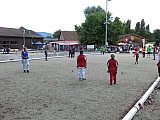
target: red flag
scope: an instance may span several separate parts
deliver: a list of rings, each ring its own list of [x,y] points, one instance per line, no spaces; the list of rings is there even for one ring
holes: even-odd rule
[[[128,38],[126,38],[125,37],[124,42],[128,42]]]

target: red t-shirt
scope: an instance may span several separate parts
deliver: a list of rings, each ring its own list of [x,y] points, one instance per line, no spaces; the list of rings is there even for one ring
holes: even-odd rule
[[[77,58],[77,63],[78,67],[86,67],[86,59],[87,59],[85,55],[79,55]]]
[[[134,55],[138,57],[139,55],[139,53],[134,53],[136,54]]]
[[[114,59],[110,59],[110,61],[109,59],[107,63],[109,71],[113,71],[111,72],[116,71],[117,71],[118,62]]]

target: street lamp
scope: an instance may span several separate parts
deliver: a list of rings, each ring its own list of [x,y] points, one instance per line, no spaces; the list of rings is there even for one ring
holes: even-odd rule
[[[106,26],[106,36],[105,43],[105,47],[106,49],[108,44],[107,37],[107,27],[108,23],[107,18],[107,13],[108,1],[112,1],[110,0],[106,0],[106,24],[105,22]]]
[[[23,35],[24,45],[25,48],[25,28],[23,31]]]

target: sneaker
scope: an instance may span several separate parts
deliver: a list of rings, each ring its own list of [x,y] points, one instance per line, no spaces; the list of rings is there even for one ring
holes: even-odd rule
[[[113,83],[116,84],[116,82]]]
[[[81,78],[78,79],[81,80]]]
[[[27,70],[27,73],[29,73],[29,70]]]
[[[86,80],[86,78],[81,79],[84,80]]]
[[[25,73],[26,73],[25,69],[24,72]]]
[[[109,84],[112,85],[112,83]]]

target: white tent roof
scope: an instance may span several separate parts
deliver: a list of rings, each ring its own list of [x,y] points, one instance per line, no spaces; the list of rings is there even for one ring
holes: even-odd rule
[[[60,42],[54,42],[60,45],[77,45],[80,44],[75,42],[73,43],[68,42],[64,42],[58,43]]]

